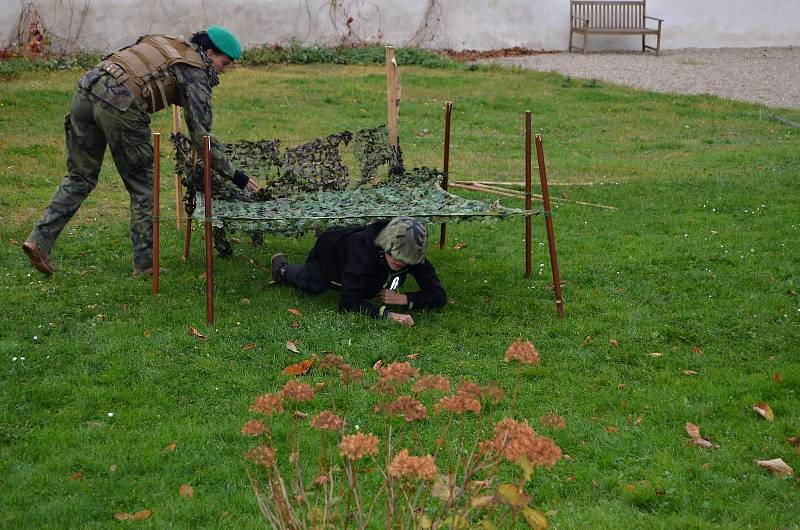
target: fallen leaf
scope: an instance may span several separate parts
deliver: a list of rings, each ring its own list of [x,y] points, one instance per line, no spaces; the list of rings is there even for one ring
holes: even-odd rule
[[[532,498],[515,484],[507,483],[505,484],[501,484],[497,489],[498,500],[503,503],[513,507],[520,508],[526,506],[531,502]]]
[[[18,245],[18,241],[14,239],[10,239],[9,241],[12,246],[14,246]]]
[[[189,326],[188,331],[189,329],[189,334],[196,337],[201,340],[206,340],[207,336],[202,333],[196,328],[192,326]]]
[[[772,410],[768,404],[763,402],[760,402],[753,405],[752,409],[767,421],[774,421],[774,414]]]
[[[146,329],[143,334],[145,338],[150,338],[152,335],[152,330],[148,329]]]
[[[135,521],[136,520],[142,520],[150,518],[151,514],[153,513],[149,510],[143,510],[136,512],[132,515],[130,519]]]
[[[694,346],[691,348],[691,352],[695,354],[701,354],[702,352],[701,348],[698,347],[698,346]]]
[[[251,343],[247,343],[242,346],[242,350],[249,351],[254,350],[257,346],[258,345],[254,342],[249,342]]]
[[[798,448],[800,448],[800,436],[795,436],[791,437],[787,437],[786,442]]]
[[[205,271],[198,276],[198,280],[202,281],[206,281],[207,274]]]
[[[126,512],[117,512],[114,516],[116,520],[121,521],[129,520],[131,518],[131,514]]]
[[[618,390],[624,390],[626,387],[626,385],[621,383],[619,384],[618,385]]]
[[[781,374],[778,372],[776,372],[773,377],[773,380],[778,383],[782,382],[783,379]]]
[[[382,359],[378,359],[374,364],[372,368],[374,369],[372,370],[377,370],[381,367],[383,363]]]
[[[632,484],[628,483],[630,484],[627,484],[622,488],[626,491],[630,493],[633,493],[637,490],[636,485]]]
[[[177,446],[176,442],[172,442],[165,446],[162,450],[162,452],[173,452],[176,450]]]
[[[609,340],[609,344],[614,347],[619,347],[620,342],[616,339],[612,338],[610,339]]]
[[[315,384],[315,391],[318,392],[322,391],[325,388],[326,384],[325,382],[319,382]]]
[[[297,329],[301,327],[301,322],[297,320],[293,320],[295,321],[292,321],[291,326],[292,328]]]
[[[75,481],[84,479],[84,474],[80,471],[76,471],[68,477],[68,480]]]
[[[450,499],[453,483],[454,481],[447,475],[439,474],[434,481],[431,491],[431,494],[435,497],[441,500],[447,501]]]
[[[109,471],[113,473],[114,472],[116,472],[118,467],[116,464],[113,464],[109,466]]]
[[[467,246],[465,242],[458,242],[460,243],[456,243],[453,247],[453,250],[459,250],[465,248]]]
[[[287,375],[305,375],[310,369],[314,361],[310,359],[307,359],[299,362],[288,366],[281,372]]]
[[[288,308],[287,311],[293,315],[299,317],[301,316],[301,312],[299,309],[295,308]]]
[[[688,421],[685,425],[685,429],[687,433],[691,438],[687,443],[689,445],[693,445],[698,446],[704,448],[719,448],[720,446],[713,443],[707,439],[703,438],[700,434],[700,430],[698,426]]]
[[[698,375],[698,372],[691,370],[690,370],[687,369],[682,371],[683,374],[689,376],[694,376]]]
[[[759,466],[769,470],[774,474],[777,475],[789,476],[793,475],[794,470],[789,466],[780,458],[768,460],[755,460],[754,462]]]
[[[606,432],[613,433],[617,433],[619,430],[619,428],[615,426],[611,425],[609,425],[604,428]]]
[[[418,355],[419,357],[420,352],[416,352],[406,356],[408,359],[413,360],[417,359]]]
[[[301,411],[296,411],[298,410],[294,411],[294,417],[297,419],[306,419],[308,416],[308,414]],[[296,455],[296,453],[291,453],[294,455]]]
[[[193,487],[188,484],[182,484],[179,489],[179,495],[182,497],[186,497],[191,498],[194,496]]]
[[[590,335],[589,335],[585,337],[585,338],[581,343],[581,347],[585,347],[593,341],[593,337]]]
[[[495,497],[492,495],[483,495],[485,496],[480,496],[472,498],[470,502],[472,508],[476,508],[481,509],[491,505],[495,502]]]
[[[649,355],[654,358],[661,357],[663,354],[660,352],[651,352]]]
[[[251,300],[247,298],[242,298],[240,302],[244,305],[249,305],[251,304]]]
[[[549,526],[547,518],[544,513],[529,507],[523,507],[522,512],[523,516],[529,526],[535,530],[547,530]]]
[[[290,340],[286,342],[286,348],[291,351],[295,353],[300,353],[299,349],[297,345],[298,341]]]

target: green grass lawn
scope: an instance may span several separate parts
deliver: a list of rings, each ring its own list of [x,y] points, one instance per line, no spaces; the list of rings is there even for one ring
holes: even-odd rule
[[[217,260],[217,323],[206,328],[200,230],[196,234],[190,262],[179,261],[181,237],[170,221],[162,231],[162,289],[154,298],[147,281],[132,279],[127,194],[108,156],[97,188],[61,236],[52,256],[57,274],[48,280],[29,267],[20,246],[65,171],[63,121],[80,71],[26,73],[0,85],[0,389],[0,528],[115,527],[114,513],[151,509],[154,515],[140,525],[167,528],[264,527],[244,471],[241,454],[248,443],[239,432],[254,397],[283,386],[282,368],[315,352],[332,351],[359,368],[420,352],[414,363],[421,371],[484,383],[495,380],[510,394],[517,380],[501,359],[508,344],[519,337],[533,341],[541,353],[542,365],[522,371],[514,414],[549,436],[571,457],[535,475],[528,488],[555,528],[634,527],[798,528],[800,482],[759,469],[752,460],[779,458],[800,471],[800,454],[785,438],[800,435],[800,194],[800,131],[766,119],[757,106],[708,97],[664,95],[519,70],[404,68],[400,135],[408,166],[441,166],[444,100],[453,99],[452,179],[521,180],[524,167],[523,112],[532,110],[535,131],[543,135],[553,196],[617,206],[617,211],[559,203],[554,214],[567,318],[556,319],[542,217],[534,217],[534,275],[523,279],[523,220],[449,225],[447,249],[429,251],[452,301],[443,312],[413,313],[418,325],[410,329],[336,311],[336,294],[311,297],[268,284],[268,257],[277,250],[302,260],[314,240],[268,237],[263,248],[251,248],[245,236],[230,260]],[[280,137],[293,143],[340,130],[374,125],[385,121],[385,77],[381,66],[281,66],[232,70],[215,93],[215,132],[223,141]],[[330,398],[355,423],[380,435],[387,428],[356,393],[330,390]],[[715,450],[687,446],[687,420],[722,447]],[[170,159],[164,159],[163,216],[174,216]],[[540,427],[539,417],[551,411],[566,418],[566,429],[552,432]],[[434,416],[421,427],[423,439],[433,440],[445,421]],[[750,408],[761,400],[772,406],[776,421],[764,422]],[[288,453],[287,425],[276,425],[279,455]],[[169,135],[170,116],[154,115],[153,130]],[[293,329],[288,307],[301,309],[301,328]],[[191,324],[210,336],[202,342],[186,333]],[[286,340],[300,340],[301,356],[285,349]],[[191,500],[177,495],[184,482],[195,488]],[[309,439],[303,451],[321,449]],[[780,111],[795,122],[798,112]],[[312,369],[309,382],[323,379]]]

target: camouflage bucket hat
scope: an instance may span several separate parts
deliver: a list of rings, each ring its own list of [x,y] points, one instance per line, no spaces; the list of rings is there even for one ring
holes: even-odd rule
[[[414,218],[406,216],[399,216],[391,220],[380,232],[375,240],[375,244],[392,257],[410,265],[422,263],[426,258],[427,230],[424,225]]]

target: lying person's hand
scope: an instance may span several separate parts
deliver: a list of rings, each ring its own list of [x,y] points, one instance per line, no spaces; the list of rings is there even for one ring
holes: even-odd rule
[[[378,292],[378,296],[385,304],[394,305],[408,305],[408,299],[407,295],[391,290],[387,289],[382,289]]]
[[[250,191],[255,191],[259,188],[257,184],[251,177],[246,184],[246,189]]]
[[[406,314],[402,314],[391,312],[389,317],[396,322],[402,325],[409,326],[409,327],[414,325],[414,321],[411,315]]]

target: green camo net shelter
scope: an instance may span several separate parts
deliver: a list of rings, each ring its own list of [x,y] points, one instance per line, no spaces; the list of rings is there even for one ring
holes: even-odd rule
[[[332,227],[369,223],[403,214],[415,217],[425,222],[445,222],[492,219],[524,214],[523,210],[503,207],[496,203],[465,199],[441,189],[443,173],[424,167],[407,170],[404,166],[400,150],[390,147],[386,126],[381,126],[352,132],[347,131],[316,139],[301,145],[282,149],[280,140],[245,141],[221,145],[232,162],[262,186],[257,192],[242,191],[229,180],[212,170],[212,220],[217,248],[224,254],[224,233],[229,231],[264,232],[295,236]],[[203,162],[199,156],[193,173],[190,141],[179,133],[171,137],[176,149],[176,168],[187,190],[184,199],[188,211],[197,219],[204,220],[202,188]],[[358,168],[352,172],[345,159]]]

